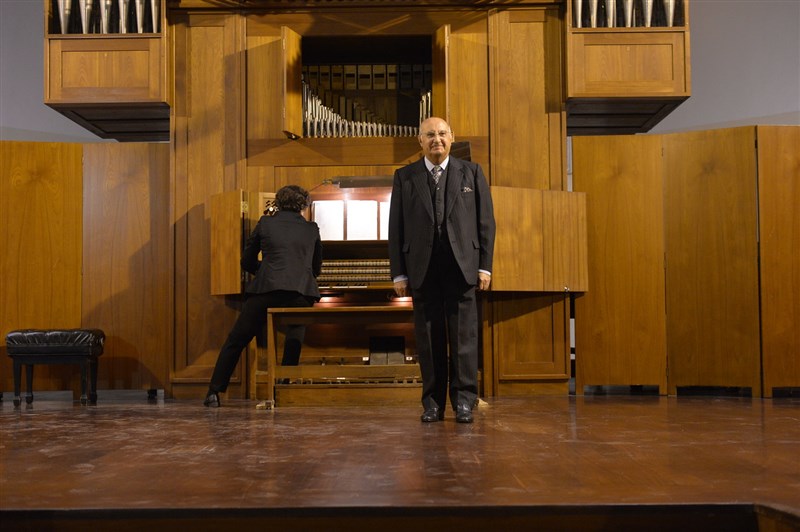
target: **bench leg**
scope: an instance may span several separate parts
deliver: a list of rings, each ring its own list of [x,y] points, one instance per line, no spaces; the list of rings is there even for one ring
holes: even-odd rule
[[[88,402],[87,390],[88,370],[88,361],[85,361],[80,364],[81,372],[81,379],[80,377],[81,385],[81,392],[80,401],[81,405],[86,405]]]
[[[14,389],[13,402],[14,406],[20,406],[21,402],[21,362],[15,359],[13,362],[13,369]]]
[[[32,389],[33,387],[33,370],[34,364],[30,363],[26,365],[26,377],[27,383],[26,404],[32,404],[34,398]]]
[[[97,401],[97,379],[98,365],[96,359],[92,359],[89,366],[90,374],[90,378],[89,403],[94,405]]]

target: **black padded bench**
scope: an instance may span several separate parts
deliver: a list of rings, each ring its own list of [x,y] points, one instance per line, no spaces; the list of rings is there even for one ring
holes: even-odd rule
[[[31,404],[33,400],[32,386],[33,380],[33,365],[38,364],[79,364],[81,368],[81,405],[96,404],[97,364],[98,357],[102,355],[105,336],[103,331],[98,329],[28,329],[11,331],[6,336],[7,354],[13,361],[14,383],[14,406],[21,405],[21,366],[26,365],[27,390],[26,403]],[[89,386],[89,392],[87,397],[87,382]]]

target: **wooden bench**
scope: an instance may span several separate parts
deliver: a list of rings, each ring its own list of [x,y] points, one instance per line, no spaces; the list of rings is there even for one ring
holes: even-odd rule
[[[26,403],[30,405],[33,401],[33,365],[38,364],[79,364],[81,369],[81,404],[96,404],[97,363],[98,357],[102,355],[105,338],[104,331],[97,329],[23,329],[9,332],[6,337],[7,354],[13,361],[14,387],[14,406],[21,405],[21,366],[26,365],[27,388]]]
[[[311,307],[273,308],[267,312],[267,339],[266,354],[257,358],[256,371],[256,398],[261,401],[260,408],[272,408],[276,403],[276,382],[286,380],[298,383],[285,386],[295,392],[318,396],[320,401],[329,404],[338,400],[331,395],[345,388],[351,392],[357,391],[363,399],[371,395],[375,401],[390,402],[400,394],[404,403],[409,400],[420,401],[421,376],[419,367],[417,363],[369,365],[342,364],[283,366],[279,365],[280,358],[278,334],[282,327],[289,325],[335,324],[342,325],[362,325],[366,328],[382,324],[413,324],[413,307],[409,304],[399,305],[330,306],[319,305]]]

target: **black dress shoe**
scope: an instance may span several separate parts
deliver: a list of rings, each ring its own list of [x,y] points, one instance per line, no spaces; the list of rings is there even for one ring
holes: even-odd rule
[[[464,404],[459,404],[456,408],[456,421],[459,423],[472,423],[473,421],[472,409],[468,405]]]
[[[439,421],[444,419],[444,412],[436,407],[432,407],[425,410],[421,417],[421,421],[426,423],[435,422]]]
[[[203,404],[207,407],[214,408],[220,408],[220,402],[218,394],[215,392],[209,392],[206,397]]]

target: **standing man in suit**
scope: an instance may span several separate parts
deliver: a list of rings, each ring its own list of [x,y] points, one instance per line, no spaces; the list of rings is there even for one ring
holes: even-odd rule
[[[445,402],[448,395],[458,423],[473,422],[472,409],[478,397],[478,317],[476,290],[487,290],[490,283],[495,232],[492,200],[484,174],[478,164],[449,157],[454,136],[448,122],[432,116],[421,123],[418,138],[425,158],[397,170],[394,175],[389,222],[389,253],[395,293],[399,296],[413,296],[416,344],[423,382],[422,401],[423,407],[422,422],[435,422],[444,419]]]
[[[273,216],[262,216],[247,241],[242,254],[241,265],[244,270],[255,275],[246,288],[247,297],[242,310],[220,351],[204,403],[208,407],[220,407],[219,393],[225,392],[243,349],[260,332],[265,329],[268,307],[309,307],[320,298],[316,277],[321,273],[322,249],[319,229],[316,223],[307,221],[300,213],[309,205],[308,192],[299,186],[290,185],[282,188],[276,193],[276,203],[278,210]],[[282,365],[298,365],[305,331],[305,326],[290,326],[286,333]],[[260,251],[263,260],[257,260]]]

